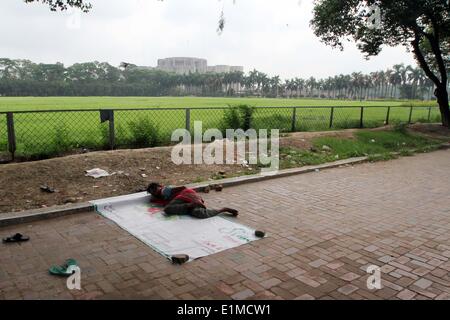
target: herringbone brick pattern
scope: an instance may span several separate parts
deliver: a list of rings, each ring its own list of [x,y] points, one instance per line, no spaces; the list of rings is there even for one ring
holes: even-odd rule
[[[340,168],[225,189],[222,193],[204,195],[210,207],[220,207],[226,204],[241,209],[240,221],[255,228],[266,231],[269,238],[203,258],[182,266],[175,266],[111,222],[94,213],[88,213],[25,225],[0,228],[1,237],[20,231],[32,237],[28,243],[0,246],[0,299],[30,299],[34,298],[83,299],[129,298],[162,299],[450,299],[450,151],[440,151],[387,162],[369,163],[356,166]],[[65,280],[48,275],[47,270],[50,265],[62,263],[68,257],[77,258],[82,270],[82,291],[68,291]],[[366,285],[368,265],[379,265],[382,271],[382,290],[369,290]]]

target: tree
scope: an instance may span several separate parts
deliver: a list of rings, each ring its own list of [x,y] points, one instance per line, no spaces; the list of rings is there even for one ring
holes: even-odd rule
[[[358,47],[367,57],[374,56],[380,53],[383,45],[394,46],[403,45],[413,52],[416,60],[427,76],[436,86],[435,95],[439,104],[443,126],[449,127],[450,119],[449,101],[447,88],[448,78],[448,67],[442,50],[447,46],[450,35],[450,2],[446,0],[319,0],[315,3],[314,16],[311,23],[315,33],[326,44],[343,49],[343,41],[349,37],[356,41]],[[374,8],[382,14],[376,24],[370,24],[374,15]],[[424,47],[430,48],[426,51]]]
[[[43,3],[48,5],[51,11],[58,11],[58,10],[62,11],[66,10],[70,7],[78,8],[84,12],[88,12],[92,7],[92,5],[88,2],[84,0],[24,0],[26,3],[37,2]]]

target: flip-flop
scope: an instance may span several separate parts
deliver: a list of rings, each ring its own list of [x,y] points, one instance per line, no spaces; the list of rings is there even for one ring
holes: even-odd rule
[[[45,192],[50,193],[54,193],[55,191],[56,190],[52,188],[47,185],[44,185],[40,186],[40,189]]]
[[[73,273],[72,271],[68,270],[70,266],[77,266],[77,261],[74,259],[68,259],[64,265],[60,266],[54,266],[50,267],[49,272],[50,274],[58,276],[62,276],[67,277],[72,275]]]
[[[3,242],[6,243],[11,243],[24,242],[29,240],[30,238],[19,233],[16,233],[15,235],[5,238],[3,238]]]

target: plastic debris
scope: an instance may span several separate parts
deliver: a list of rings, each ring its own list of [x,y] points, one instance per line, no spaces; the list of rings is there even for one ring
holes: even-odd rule
[[[98,179],[98,178],[110,176],[110,174],[106,171],[102,169],[98,168],[93,168],[95,169],[87,170],[86,169],[86,174],[85,176],[93,177],[94,179]]]

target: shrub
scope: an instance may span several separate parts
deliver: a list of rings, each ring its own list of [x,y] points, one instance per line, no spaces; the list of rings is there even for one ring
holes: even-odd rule
[[[247,105],[239,105],[237,106],[230,106],[224,113],[223,121],[224,129],[241,129],[245,131],[252,127],[254,109],[255,108]]]
[[[240,105],[238,106],[242,119],[242,129],[245,131],[251,128],[254,110],[254,108],[247,105]]]
[[[69,133],[67,129],[63,124],[59,124],[56,128],[54,134],[52,147],[53,151],[49,153],[56,153],[56,154],[65,152],[71,149],[72,147],[71,141],[70,141],[69,137]]]
[[[237,107],[231,107],[224,111],[224,117],[223,121],[224,127],[223,129],[233,129],[235,130],[240,128],[241,127],[241,123],[239,113]]]
[[[137,147],[153,147],[158,145],[160,140],[159,129],[152,121],[147,118],[141,118],[138,120],[129,122],[130,138],[129,145]]]
[[[109,146],[109,123],[101,123],[100,126],[101,142],[101,146],[103,149],[107,149]]]

